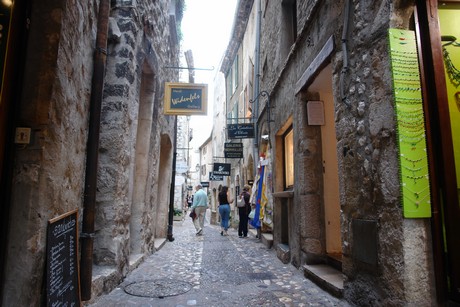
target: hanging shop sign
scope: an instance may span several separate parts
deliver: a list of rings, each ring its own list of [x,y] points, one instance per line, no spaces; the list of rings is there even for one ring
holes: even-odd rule
[[[241,143],[225,143],[224,146],[224,157],[227,158],[243,158],[243,144]]]
[[[223,176],[221,175],[216,175],[212,173],[214,172],[209,172],[209,180],[212,181],[223,181]]]
[[[254,124],[250,123],[245,123],[241,124],[228,124],[227,126],[228,138],[233,139],[254,138]]]
[[[230,176],[231,164],[227,163],[214,163],[213,168],[213,174],[216,175],[226,176]]]
[[[205,187],[209,187],[209,182],[201,182],[201,186],[204,188]]]
[[[185,173],[187,172],[189,168],[186,162],[182,161],[178,161],[176,164],[176,173],[181,174]]]
[[[185,183],[185,179],[182,175],[180,176],[175,176],[175,186],[180,186]]]
[[[169,115],[207,115],[207,84],[174,83],[165,82],[164,114]]]

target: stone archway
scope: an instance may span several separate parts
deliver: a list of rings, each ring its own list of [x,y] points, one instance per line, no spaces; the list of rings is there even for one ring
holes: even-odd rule
[[[146,233],[143,229],[147,227],[144,222],[144,216],[147,212],[146,199],[146,193],[148,178],[149,166],[148,168],[150,143],[152,130],[152,121],[155,93],[154,80],[154,76],[144,63],[141,81],[137,130],[135,152],[135,164],[133,172],[133,187],[131,213],[130,230],[130,246],[132,254],[138,254],[142,253],[142,247]]]
[[[169,135],[163,134],[160,141],[160,154],[158,168],[158,175],[157,196],[155,205],[156,215],[155,238],[165,238],[167,234],[170,188],[171,182],[168,180],[160,180],[163,178],[171,178],[172,168],[172,143]]]

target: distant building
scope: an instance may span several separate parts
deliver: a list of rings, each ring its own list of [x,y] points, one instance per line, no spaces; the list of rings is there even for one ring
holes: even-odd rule
[[[224,185],[229,186],[229,191],[235,196],[241,192],[244,185],[253,182],[256,170],[254,161],[257,160],[258,153],[254,148],[255,138],[243,136],[232,133],[229,127],[238,127],[241,125],[252,125],[256,119],[253,116],[254,84],[255,43],[256,19],[256,11],[252,10],[252,1],[240,1],[237,7],[236,16],[232,33],[232,37],[221,63],[220,70],[225,75],[225,94],[222,109],[222,119],[221,124],[225,125],[221,138],[218,142],[222,147],[216,156],[223,158],[220,162],[231,163],[231,176],[225,177]],[[225,143],[241,143],[243,154],[241,158],[226,157],[225,150]],[[237,217],[231,221],[233,225],[238,225],[238,211],[234,205],[232,216]]]

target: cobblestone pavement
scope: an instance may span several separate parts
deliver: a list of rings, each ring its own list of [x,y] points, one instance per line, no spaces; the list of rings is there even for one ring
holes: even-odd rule
[[[173,229],[174,242],[168,242],[158,251],[146,259],[138,268],[131,272],[119,286],[110,293],[99,298],[91,306],[260,306],[349,306],[345,301],[335,298],[304,277],[302,272],[289,264],[285,265],[277,258],[274,249],[268,249],[251,234],[246,238],[239,238],[235,230],[229,230],[229,236],[221,236],[219,227],[206,223],[202,236],[196,236],[191,219],[187,217],[183,222],[174,222]]]

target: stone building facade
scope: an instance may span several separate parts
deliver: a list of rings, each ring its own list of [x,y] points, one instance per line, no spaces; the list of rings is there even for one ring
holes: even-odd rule
[[[225,85],[225,79],[223,74],[219,71],[214,75],[213,82],[214,87],[212,100],[213,104],[213,125],[211,135],[211,149],[212,153],[211,160],[212,165],[209,165],[209,172],[213,172],[213,166],[214,162],[222,162],[221,160],[215,157],[223,157],[224,153],[225,128],[226,126]],[[218,194],[220,187],[224,184],[222,180],[216,180],[212,175],[209,179],[210,185],[209,189],[211,193],[211,203],[210,207],[211,211],[211,222],[215,224],[219,223],[220,216],[218,210]]]
[[[228,125],[244,125],[253,122],[252,103],[254,88],[254,58],[256,19],[256,11],[251,9],[253,1],[239,1],[235,16],[235,21],[230,42],[222,60],[220,67],[220,71],[225,77],[225,85],[224,83],[225,95],[220,107],[216,107],[217,110],[222,109],[223,115],[220,125],[215,124],[215,129],[221,127],[223,130],[215,136],[221,137],[217,142],[223,145],[226,143],[241,143],[243,154],[242,158],[232,158],[222,159],[225,157],[224,146],[221,146],[220,150],[216,154],[221,160],[215,162],[227,163],[231,164],[231,176],[224,177],[223,184],[228,186],[231,193],[235,196],[241,192],[244,185],[254,181],[255,167],[254,156],[259,154],[255,151],[254,142],[254,138],[239,138],[228,134]],[[231,206],[232,210],[232,225],[236,227],[239,221],[238,210],[235,206]]]
[[[454,35],[449,44],[442,46],[441,36],[457,31],[451,21],[460,13],[458,5],[431,0],[421,1],[331,1],[299,0],[267,1],[240,1],[240,10],[247,4],[252,13],[236,16],[234,32],[242,25],[241,36],[234,36],[227,50],[228,63],[232,64],[249,44],[243,37],[253,35],[256,44],[242,61],[254,63],[253,76],[249,70],[247,80],[254,78],[253,100],[264,92],[269,97],[257,100],[253,108],[256,131],[255,152],[266,156],[271,169],[266,183],[267,199],[273,210],[273,226],[264,229],[273,233],[274,246],[280,259],[297,267],[338,295],[342,295],[351,303],[361,306],[431,306],[459,302],[459,258],[458,219],[460,215],[457,184],[459,171],[457,111],[452,85],[456,79],[443,69],[447,59],[443,49],[456,44]],[[318,266],[341,272],[342,280],[333,285],[324,277],[312,275]],[[256,16],[261,28],[246,29],[249,16]],[[411,190],[421,179],[429,182],[420,190]],[[232,76],[229,64],[226,70],[227,89]],[[458,67],[460,63],[452,54],[449,64]],[[418,156],[410,152],[420,149],[423,153]]]
[[[30,141],[15,143],[13,137],[2,138],[1,238],[1,305],[40,306],[45,300],[44,280],[45,273],[47,223],[52,219],[78,209],[78,227],[81,232],[84,217],[85,179],[90,171],[97,176],[94,219],[94,232],[83,234],[94,239],[90,253],[92,260],[93,297],[114,287],[145,256],[156,251],[158,241],[167,238],[174,139],[174,117],[163,115],[164,82],[178,82],[178,71],[167,67],[178,66],[180,49],[176,21],[180,21],[183,2],[167,0],[155,1],[52,1],[20,1],[13,2],[10,46],[16,54],[8,53],[6,61],[15,67],[16,74],[7,73],[3,84],[9,96],[2,95],[2,118],[9,118],[2,125],[2,131],[14,135],[15,128],[30,128]],[[85,166],[88,160],[88,139],[89,123],[95,114],[90,103],[96,87],[91,84],[97,70],[95,52],[105,58],[105,78],[101,86],[101,109],[97,169]],[[108,27],[107,48],[96,48],[99,23]],[[106,21],[101,10],[104,6],[109,7]],[[81,272],[89,268],[80,266]]]

